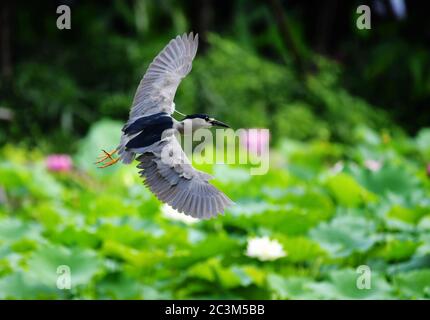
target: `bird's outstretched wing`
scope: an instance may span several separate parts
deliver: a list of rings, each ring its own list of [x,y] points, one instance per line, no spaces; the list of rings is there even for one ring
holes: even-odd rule
[[[180,82],[190,71],[192,67],[192,62],[196,54],[198,46],[198,35],[193,36],[193,32],[186,36],[185,32],[182,36],[178,36],[170,41],[166,47],[159,53],[149,66],[136,91],[131,110],[129,122],[139,117],[161,112],[172,114],[174,110],[172,104],[175,94]]]
[[[139,173],[144,179],[144,184],[156,195],[159,200],[168,204],[178,211],[196,218],[206,219],[217,215],[218,213],[223,214],[225,208],[233,203],[228,197],[208,182],[212,177],[209,175],[193,168],[178,142],[174,136],[170,136],[147,148],[144,153],[136,159],[140,162],[138,168],[142,169]]]

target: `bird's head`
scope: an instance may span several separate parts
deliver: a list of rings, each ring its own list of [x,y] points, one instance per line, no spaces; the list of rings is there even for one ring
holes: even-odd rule
[[[213,118],[205,114],[191,114],[193,115],[188,115],[181,121],[184,123],[192,124],[191,125],[194,131],[200,128],[205,128],[216,127],[214,126],[228,128],[230,127],[228,125]]]

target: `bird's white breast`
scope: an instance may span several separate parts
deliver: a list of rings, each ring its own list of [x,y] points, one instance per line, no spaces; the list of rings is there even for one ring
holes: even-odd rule
[[[171,112],[170,112],[172,115],[175,110],[175,104],[172,100],[171,108]]]

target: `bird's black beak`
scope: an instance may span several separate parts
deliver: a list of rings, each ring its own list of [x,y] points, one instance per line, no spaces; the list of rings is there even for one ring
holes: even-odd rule
[[[226,124],[217,120],[214,119],[209,122],[213,125],[212,126],[224,127],[225,128],[229,128],[231,127]]]

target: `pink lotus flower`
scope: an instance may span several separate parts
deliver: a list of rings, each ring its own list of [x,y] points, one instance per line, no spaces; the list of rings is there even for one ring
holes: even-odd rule
[[[430,177],[430,162],[428,165],[427,163],[426,172],[428,177]]]
[[[240,139],[241,144],[245,148],[250,152],[259,155],[263,153],[268,153],[269,149],[270,134],[268,129],[248,129],[245,131],[241,132]]]
[[[336,174],[340,172],[344,169],[344,163],[341,161],[339,161],[335,163],[330,169],[330,171],[334,174]]]
[[[46,166],[49,171],[62,172],[67,172],[71,170],[72,168],[72,160],[70,156],[69,155],[61,154],[53,154],[48,156],[47,155],[45,162]]]
[[[380,170],[382,166],[382,162],[376,160],[368,159],[369,160],[365,160],[364,164],[366,168],[370,170],[371,171],[376,172]]]

